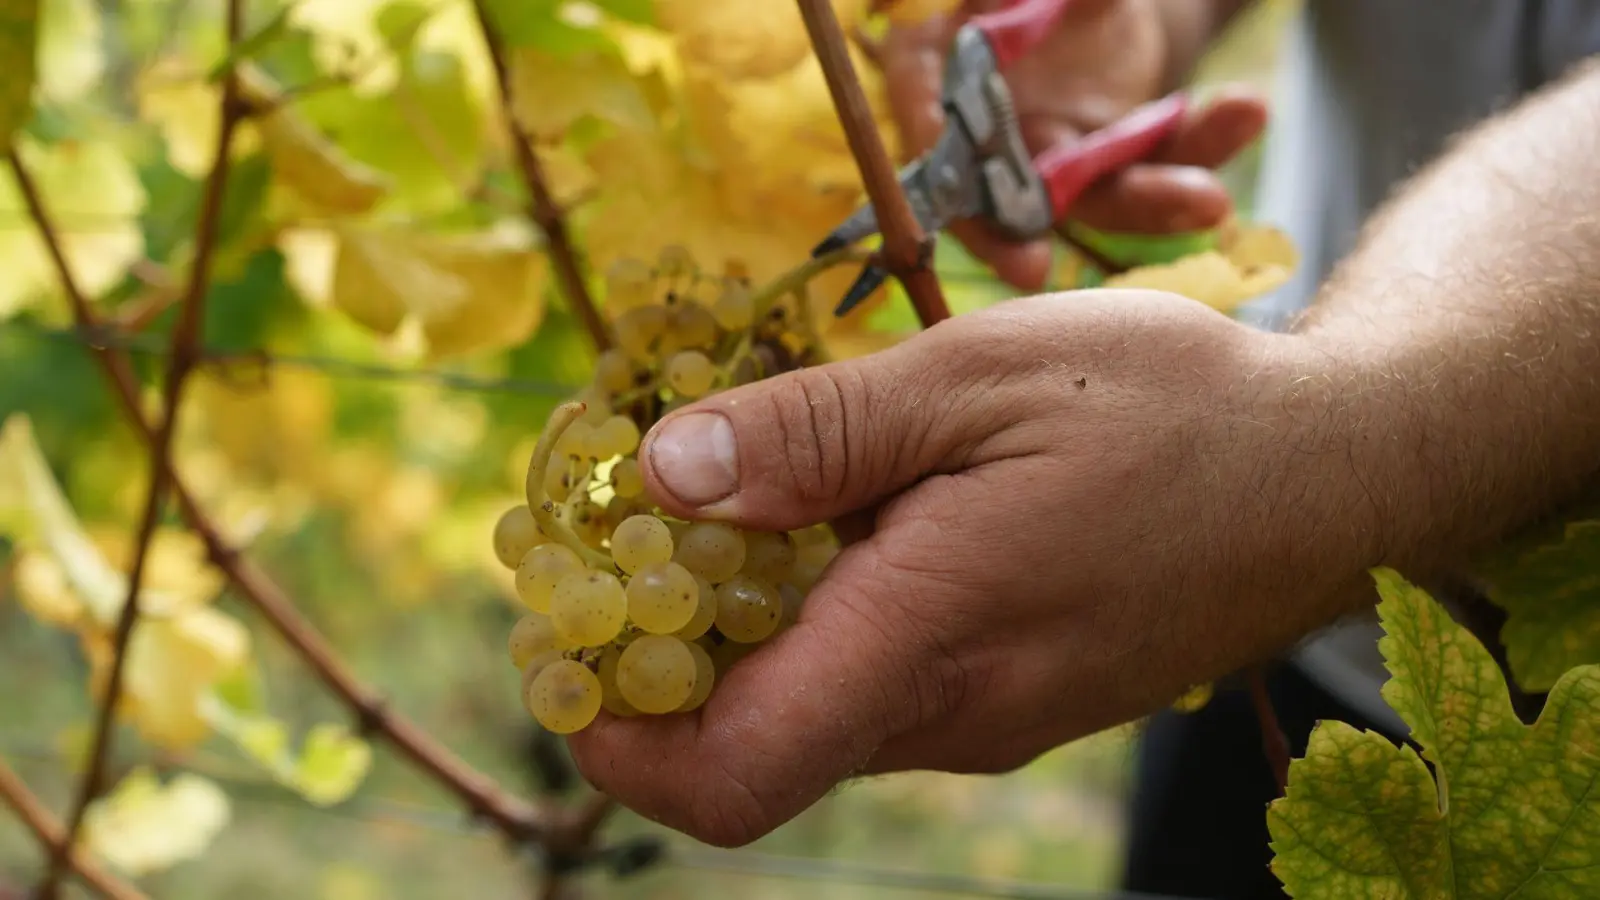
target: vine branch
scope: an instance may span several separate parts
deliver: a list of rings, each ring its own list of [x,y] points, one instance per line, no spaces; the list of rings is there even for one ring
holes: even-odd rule
[[[848,40],[828,0],[797,0],[851,151],[882,229],[882,259],[885,266],[905,286],[922,326],[927,328],[951,316],[940,286],[930,266],[934,237],[924,234],[898,181],[898,176],[880,135],[850,55]]]
[[[178,313],[166,368],[161,418],[150,445],[149,486],[130,569],[128,593],[116,624],[113,653],[106,693],[100,704],[91,751],[78,794],[70,813],[63,842],[57,847],[40,890],[46,900],[54,898],[71,847],[76,841],[88,807],[103,789],[105,763],[113,740],[115,715],[120,701],[128,648],[139,614],[141,586],[149,549],[167,497],[171,470],[170,456],[184,385],[196,365],[210,270],[229,172],[233,136],[243,115],[237,78],[230,63],[224,74],[220,118],[215,154],[205,186],[197,227],[192,271]],[[243,0],[229,0],[226,27],[230,55],[242,35]]]
[[[210,559],[251,607],[257,610],[335,695],[349,707],[370,733],[379,734],[411,762],[462,800],[474,816],[489,822],[514,842],[541,837],[541,823],[531,809],[496,789],[492,782],[463,762],[412,722],[386,709],[382,699],[360,683],[342,663],[331,646],[299,612],[291,599],[263,572],[237,552],[173,472],[170,486],[184,518],[206,546]],[[54,263],[65,294],[80,327],[91,334],[104,327],[79,288],[63,254],[58,233],[27,168],[13,152],[10,160],[20,191]],[[109,344],[90,345],[131,423],[146,445],[155,442],[155,431],[140,407],[137,380],[126,356]]]
[[[497,80],[502,110],[519,170],[530,194],[526,215],[544,234],[550,259],[571,308],[578,316],[598,351],[609,349],[612,343],[609,332],[590,294],[560,209],[550,190],[539,158],[515,116],[510,71],[503,45],[491,22],[484,0],[473,0],[473,7]]]
[[[112,900],[148,900],[147,896],[74,852],[68,852],[71,844],[65,841],[61,826],[15,772],[0,759],[0,800],[17,812],[19,818],[51,856],[52,861],[59,854],[66,860],[66,865],[90,887],[101,895]]]
[[[1255,712],[1260,726],[1263,750],[1272,770],[1280,798],[1286,791],[1291,753],[1288,740],[1279,723],[1266,683],[1264,669],[1260,666],[1254,666],[1246,674]]]

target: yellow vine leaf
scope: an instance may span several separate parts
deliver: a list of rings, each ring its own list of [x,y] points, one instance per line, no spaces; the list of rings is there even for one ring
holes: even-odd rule
[[[799,64],[811,51],[811,43],[796,3],[753,5],[742,0],[656,0],[655,9],[657,23],[680,40],[684,58],[707,64],[729,79],[765,78],[777,75]],[[864,20],[871,0],[832,0],[835,14],[846,29]]]
[[[249,757],[268,771],[276,781],[318,806],[330,806],[349,798],[370,771],[372,754],[370,745],[337,723],[320,723],[309,729],[298,754],[292,746],[288,725],[281,720],[259,711],[238,709],[213,696],[204,705],[206,720],[217,733],[230,739]]]
[[[166,618],[140,618],[130,638],[118,714],[129,721],[147,742],[170,749],[181,750],[193,747],[209,735],[211,727],[204,714],[204,704],[218,683],[234,675],[249,662],[250,638],[242,623],[211,607],[199,607]],[[103,698],[113,656],[109,635],[85,637],[84,646],[90,662],[92,686],[97,699]]]
[[[312,36],[312,57],[320,71],[346,73],[351,76],[351,89],[361,95],[379,94],[391,88],[399,76],[399,64],[396,55],[385,41],[377,26],[376,15],[381,8],[389,4],[389,0],[338,0],[338,2],[301,2],[293,4],[289,19],[291,25],[309,32]]]
[[[57,575],[35,570],[33,576],[41,586],[64,581],[81,605],[80,625],[106,629],[115,624],[128,592],[127,576],[112,565],[101,546],[95,542],[79,521],[33,437],[31,422],[25,414],[13,414],[0,425],[0,522],[27,555],[38,554],[56,567]],[[149,580],[141,597],[142,609],[154,616],[179,614],[209,600],[218,582],[211,580],[190,581],[179,590],[155,588]],[[194,564],[185,565],[184,557],[194,548],[181,538],[160,532],[152,548],[152,575],[160,576],[162,553],[176,554],[167,572],[194,573]],[[33,598],[48,620],[58,621],[76,608],[72,602],[43,590]],[[43,562],[31,564],[43,569]]]
[[[1521,542],[1476,565],[1477,573],[1487,585],[1488,598],[1507,611],[1507,619],[1500,635],[1514,679],[1525,691],[1538,692],[1549,691],[1567,671],[1577,666],[1600,663],[1600,519],[1568,522],[1558,533],[1525,547]]]
[[[1103,285],[1109,288],[1140,288],[1168,291],[1189,297],[1224,312],[1231,311],[1242,303],[1270,292],[1288,281],[1298,262],[1298,255],[1291,241],[1279,230],[1263,226],[1246,226],[1226,230],[1216,249],[1191,254],[1168,263],[1137,267],[1105,279]]]
[[[70,103],[83,97],[102,81],[106,66],[103,22],[99,5],[93,0],[39,0],[37,65],[38,89],[43,99],[56,104]]]
[[[491,231],[453,235],[342,228],[332,281],[332,303],[367,328],[392,337],[408,319],[419,322],[432,357],[509,347],[529,337],[543,320],[548,264],[528,235],[520,231]]]
[[[560,137],[579,120],[591,116],[613,125],[631,129],[650,129],[656,125],[652,104],[642,81],[630,70],[624,57],[618,52],[588,51],[557,57],[532,47],[518,47],[510,60],[512,109],[517,120],[530,135],[543,139]]]
[[[180,773],[164,784],[150,768],[141,766],[125,776],[111,792],[94,802],[85,812],[82,837],[89,850],[123,872],[137,876],[157,872],[202,855],[231,819],[231,808],[226,795],[214,782],[193,773]]]
[[[1390,569],[1373,571],[1381,599],[1377,608],[1385,633],[1379,644],[1392,678],[1382,688],[1383,697],[1407,724],[1423,756],[1378,734],[1333,721],[1321,723],[1312,734],[1305,757],[1291,762],[1287,794],[1269,807],[1268,822],[1274,854],[1272,869],[1296,900],[1371,898],[1574,898],[1595,896],[1600,885],[1600,796],[1592,788],[1600,772],[1600,668],[1589,664],[1567,671],[1553,688],[1536,723],[1526,727],[1515,714],[1501,669],[1480,642],[1438,603]]]
[[[0,72],[0,146],[9,143],[13,132],[22,127],[31,117],[31,99],[37,71],[36,43],[39,13],[39,0],[0,0]]]
[[[385,196],[390,187],[389,179],[382,173],[353,159],[303,118],[292,104],[280,103],[281,95],[269,78],[256,67],[242,64],[239,69],[241,88],[248,103],[270,111],[251,120],[271,163],[275,179],[311,206],[327,213],[353,215],[366,212]]]
[[[176,170],[192,178],[201,179],[208,173],[214,157],[220,117],[220,90],[178,59],[170,58],[156,62],[138,75],[135,87],[140,119],[155,126],[160,133],[167,148],[168,160]],[[242,155],[260,143],[254,134],[245,128],[235,134],[233,149],[235,156]]]
[[[112,139],[98,138],[42,145],[21,134],[13,144],[36,183],[58,229],[63,250],[81,289],[93,298],[117,284],[133,262],[143,257],[145,244],[137,221],[146,204],[146,195],[133,164]],[[0,321],[42,298],[59,295],[59,278],[9,170],[0,168],[0,219],[16,225],[0,229],[0,298]],[[56,318],[67,321],[64,303],[54,307]]]
[[[908,25],[921,23],[936,17],[948,15],[957,11],[962,6],[962,0],[895,0],[885,5],[882,11],[890,22],[897,25]]]

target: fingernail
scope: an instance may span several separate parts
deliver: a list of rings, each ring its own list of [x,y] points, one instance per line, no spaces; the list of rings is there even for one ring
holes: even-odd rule
[[[738,490],[738,469],[736,440],[731,424],[725,416],[714,412],[698,412],[670,419],[651,440],[648,451],[650,465],[667,490],[684,503],[701,507],[727,498]]]

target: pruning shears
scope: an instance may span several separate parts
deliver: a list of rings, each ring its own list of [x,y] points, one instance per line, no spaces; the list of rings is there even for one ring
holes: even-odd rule
[[[932,149],[900,171],[899,182],[924,233],[931,235],[944,230],[953,220],[985,218],[1007,237],[1023,242],[1048,234],[1086,189],[1103,177],[1154,155],[1180,127],[1188,111],[1188,99],[1180,91],[1137,108],[1103,129],[1069,140],[1033,157],[1025,146],[1003,70],[1041,43],[1073,0],[1018,0],[1005,8],[970,18],[956,33],[943,80],[944,131]],[[854,213],[812,250],[815,258],[880,232],[877,215],[869,203]],[[843,317],[887,280],[890,271],[875,262],[867,264],[834,312]]]

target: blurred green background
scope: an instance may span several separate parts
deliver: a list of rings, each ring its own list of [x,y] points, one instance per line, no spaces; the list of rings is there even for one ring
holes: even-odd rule
[[[533,755],[537,731],[521,707],[501,648],[516,611],[487,547],[492,520],[515,496],[515,471],[560,387],[584,381],[590,356],[572,319],[553,302],[536,334],[514,345],[441,363],[402,357],[306,296],[283,245],[259,239],[276,201],[260,158],[247,155],[236,168],[206,337],[209,347],[238,350],[266,347],[304,362],[275,369],[265,381],[250,366],[201,378],[179,468],[235,524],[263,515],[249,553],[286,588],[362,679],[470,762],[518,793],[541,790]],[[982,886],[951,891],[907,880],[903,872],[1081,888],[1107,888],[1116,877],[1130,757],[1130,729],[1077,742],[1003,778],[916,773],[854,782],[746,851],[724,854],[668,834],[669,860],[631,879],[585,878],[593,897],[898,898],[983,896]],[[351,799],[324,810],[310,806],[218,739],[183,754],[160,753],[123,730],[115,754],[116,773],[142,761],[206,775],[228,790],[232,818],[205,855],[139,881],[154,897],[337,900],[531,896],[537,860],[508,855],[492,833],[473,829],[445,795],[378,744],[371,773]],[[141,115],[136,75],[172,49],[203,58],[216,4],[166,0],[42,0],[49,28],[40,63],[52,73],[28,135],[42,146],[101,141],[127,155],[147,198],[136,219],[144,257],[181,268],[200,180],[172,155],[183,127],[211,127],[188,105],[162,119],[167,152],[151,152],[152,136],[125,124]],[[0,419],[24,412],[77,514],[120,564],[144,493],[146,454],[119,416],[84,347],[68,333],[59,297],[44,289],[0,304]],[[30,587],[7,543],[0,543],[0,755],[57,811],[70,801],[76,755],[92,715],[83,650],[72,632],[38,622],[18,600]],[[348,717],[289,651],[225,590],[216,607],[247,624],[267,706],[295,728]],[[1293,5],[1272,1],[1245,19],[1206,62],[1199,80],[1269,83],[1278,31]],[[941,243],[938,264],[956,308],[974,308],[1008,295],[948,241]],[[19,824],[0,813],[0,884],[29,885],[36,876],[39,852]],[[0,196],[0,257],[27,271],[29,221]],[[149,281],[121,271],[99,295],[105,309],[126,311],[149,299]],[[153,384],[170,308],[131,343],[146,381]],[[278,60],[286,69],[327,67],[325,48],[290,38]],[[1252,152],[1227,173],[1247,214],[1255,162]],[[62,213],[73,235],[97,234],[93,197],[84,211]],[[607,828],[611,838],[660,831],[624,813]],[[317,114],[325,124],[368,108],[348,99]],[[514,193],[515,176],[491,170],[484,182]],[[518,379],[523,389],[483,390],[479,383]],[[451,215],[473,220],[470,204]]]

